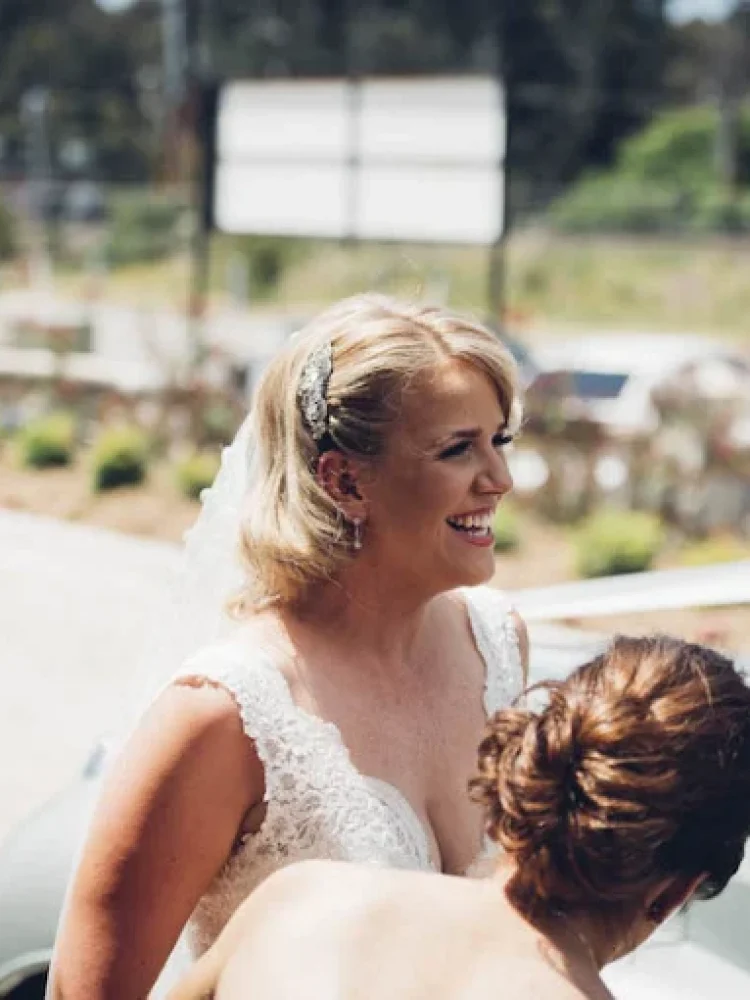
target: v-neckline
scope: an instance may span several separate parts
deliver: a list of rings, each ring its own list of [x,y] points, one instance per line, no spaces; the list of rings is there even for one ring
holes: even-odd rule
[[[345,757],[348,766],[369,788],[372,794],[382,802],[394,814],[400,813],[402,818],[408,825],[412,834],[417,840],[424,860],[432,871],[443,873],[443,867],[440,846],[432,828],[428,829],[413,804],[402,790],[390,781],[363,772],[354,762],[350,751],[337,724],[297,704],[293,697],[288,679],[272,657],[265,655],[264,660],[280,680],[290,707],[299,717],[327,732],[332,736]],[[492,710],[488,704],[488,697],[491,666],[475,617],[476,612],[472,605],[470,594],[464,588],[461,593],[475,649],[484,667],[484,683],[482,689],[482,703],[486,722]],[[486,851],[486,840],[484,837],[476,855],[463,874],[467,874],[481,862]],[[437,858],[433,850],[433,844],[437,851]]]

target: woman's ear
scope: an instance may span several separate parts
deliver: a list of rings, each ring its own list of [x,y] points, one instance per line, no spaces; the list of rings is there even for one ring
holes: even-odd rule
[[[319,484],[329,495],[337,507],[348,521],[365,520],[367,513],[367,502],[362,489],[363,471],[358,463],[337,450],[331,450],[323,453],[318,460],[316,478]]]
[[[666,919],[685,905],[692,897],[699,886],[706,878],[705,873],[697,876],[687,877],[675,876],[667,881],[663,881],[646,899],[646,914],[649,921],[656,926],[662,924]]]

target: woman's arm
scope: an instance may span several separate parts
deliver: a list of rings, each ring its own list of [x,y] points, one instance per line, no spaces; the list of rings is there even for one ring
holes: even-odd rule
[[[168,688],[152,706],[109,774],[66,903],[56,945],[51,976],[51,1000],[143,1000],[148,994],[194,908],[229,855],[246,812],[263,797],[263,770],[252,743],[245,735],[234,699],[227,691],[212,684],[179,683]]]

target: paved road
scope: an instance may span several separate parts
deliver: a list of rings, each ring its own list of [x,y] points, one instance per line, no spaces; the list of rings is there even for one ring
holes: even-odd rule
[[[158,624],[168,613],[179,564],[177,547],[117,535],[86,527],[0,510],[0,660],[3,681],[0,714],[0,839],[16,820],[57,791],[75,774],[98,736],[117,730],[123,719],[123,706],[135,704],[135,695],[140,694],[147,652],[154,644]]]

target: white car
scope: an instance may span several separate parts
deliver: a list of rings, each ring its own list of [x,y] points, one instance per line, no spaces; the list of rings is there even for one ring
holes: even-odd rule
[[[659,414],[654,402],[654,391],[673,385],[682,388],[689,385],[693,397],[707,401],[729,399],[750,400],[750,356],[719,340],[694,335],[656,334],[629,332],[566,339],[535,348],[535,360],[541,370],[529,389],[530,406],[549,398],[561,402],[563,417],[585,419],[599,424],[613,436],[649,435],[659,427]]]

